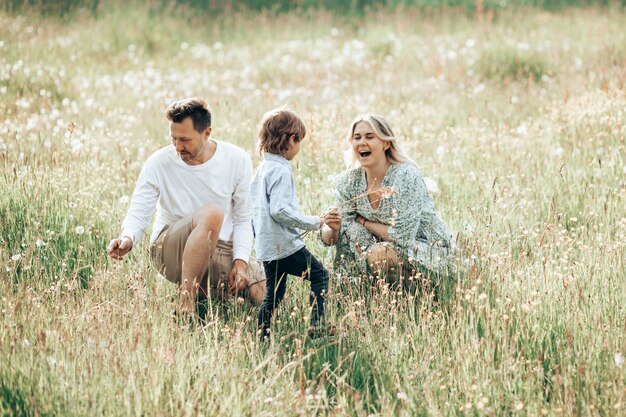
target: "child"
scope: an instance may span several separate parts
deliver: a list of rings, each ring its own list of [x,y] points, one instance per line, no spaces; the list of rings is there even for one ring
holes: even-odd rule
[[[324,300],[328,286],[328,272],[319,261],[307,249],[298,229],[311,230],[319,230],[325,221],[325,217],[303,215],[300,211],[291,170],[291,161],[300,151],[300,143],[306,135],[306,129],[301,119],[293,111],[278,109],[266,113],[259,127],[259,150],[264,159],[251,182],[251,195],[254,208],[253,222],[255,235],[256,258],[263,262],[266,278],[265,296],[258,313],[258,325],[261,341],[269,336],[270,319],[274,310],[284,297],[288,274],[309,279],[311,291],[309,301],[312,309],[310,334],[315,335],[323,330]],[[332,218],[328,221],[333,224],[337,223],[338,211],[333,211],[325,216]]]

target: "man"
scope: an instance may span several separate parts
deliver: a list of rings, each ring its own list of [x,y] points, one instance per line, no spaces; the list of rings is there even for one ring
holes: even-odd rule
[[[172,103],[165,112],[169,121],[172,144],[157,151],[148,158],[139,176],[131,203],[122,226],[120,237],[111,241],[107,249],[108,255],[119,261],[138,243],[149,224],[156,205],[157,213],[150,239],[150,257],[165,279],[180,285],[180,300],[182,313],[194,312],[199,297],[207,297],[215,294],[223,296],[247,289],[251,300],[258,305],[263,299],[265,284],[262,268],[254,262],[248,266],[253,236],[251,221],[252,214],[249,192],[252,169],[251,159],[243,149],[228,143],[211,139],[211,114],[206,102],[198,98],[189,98]]]

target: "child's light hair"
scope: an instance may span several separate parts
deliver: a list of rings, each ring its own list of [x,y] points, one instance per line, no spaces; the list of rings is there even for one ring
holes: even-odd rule
[[[390,146],[385,152],[387,158],[389,162],[394,164],[401,163],[415,163],[405,152],[400,149],[395,136],[388,122],[382,116],[368,113],[356,117],[351,123],[347,138],[350,143],[353,138],[356,125],[361,122],[365,122],[369,124],[377,137],[384,141],[389,142]],[[351,147],[346,153],[346,163],[349,168],[355,168],[361,166],[354,151]]]
[[[304,124],[300,117],[293,111],[281,108],[268,111],[263,117],[259,125],[258,132],[258,141],[259,153],[263,154],[264,152],[281,155],[288,150],[290,137],[294,136],[294,142],[300,142],[306,135],[306,129]]]

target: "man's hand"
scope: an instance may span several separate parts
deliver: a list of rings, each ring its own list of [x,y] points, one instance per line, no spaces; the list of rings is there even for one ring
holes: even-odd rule
[[[133,247],[133,242],[129,237],[125,236],[125,237],[114,239],[110,242],[107,248],[107,252],[110,257],[117,260],[121,260]]]
[[[235,259],[233,263],[232,269],[229,275],[229,293],[234,294],[239,291],[243,290],[247,287],[249,283],[247,275],[248,266],[246,262],[240,259]]]

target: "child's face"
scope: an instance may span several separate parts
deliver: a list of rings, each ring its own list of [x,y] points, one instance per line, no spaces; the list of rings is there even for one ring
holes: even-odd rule
[[[302,140],[298,141],[295,141],[295,136],[292,135],[289,142],[289,146],[287,150],[285,152],[283,156],[288,160],[290,161],[299,153],[300,149],[300,144]]]

